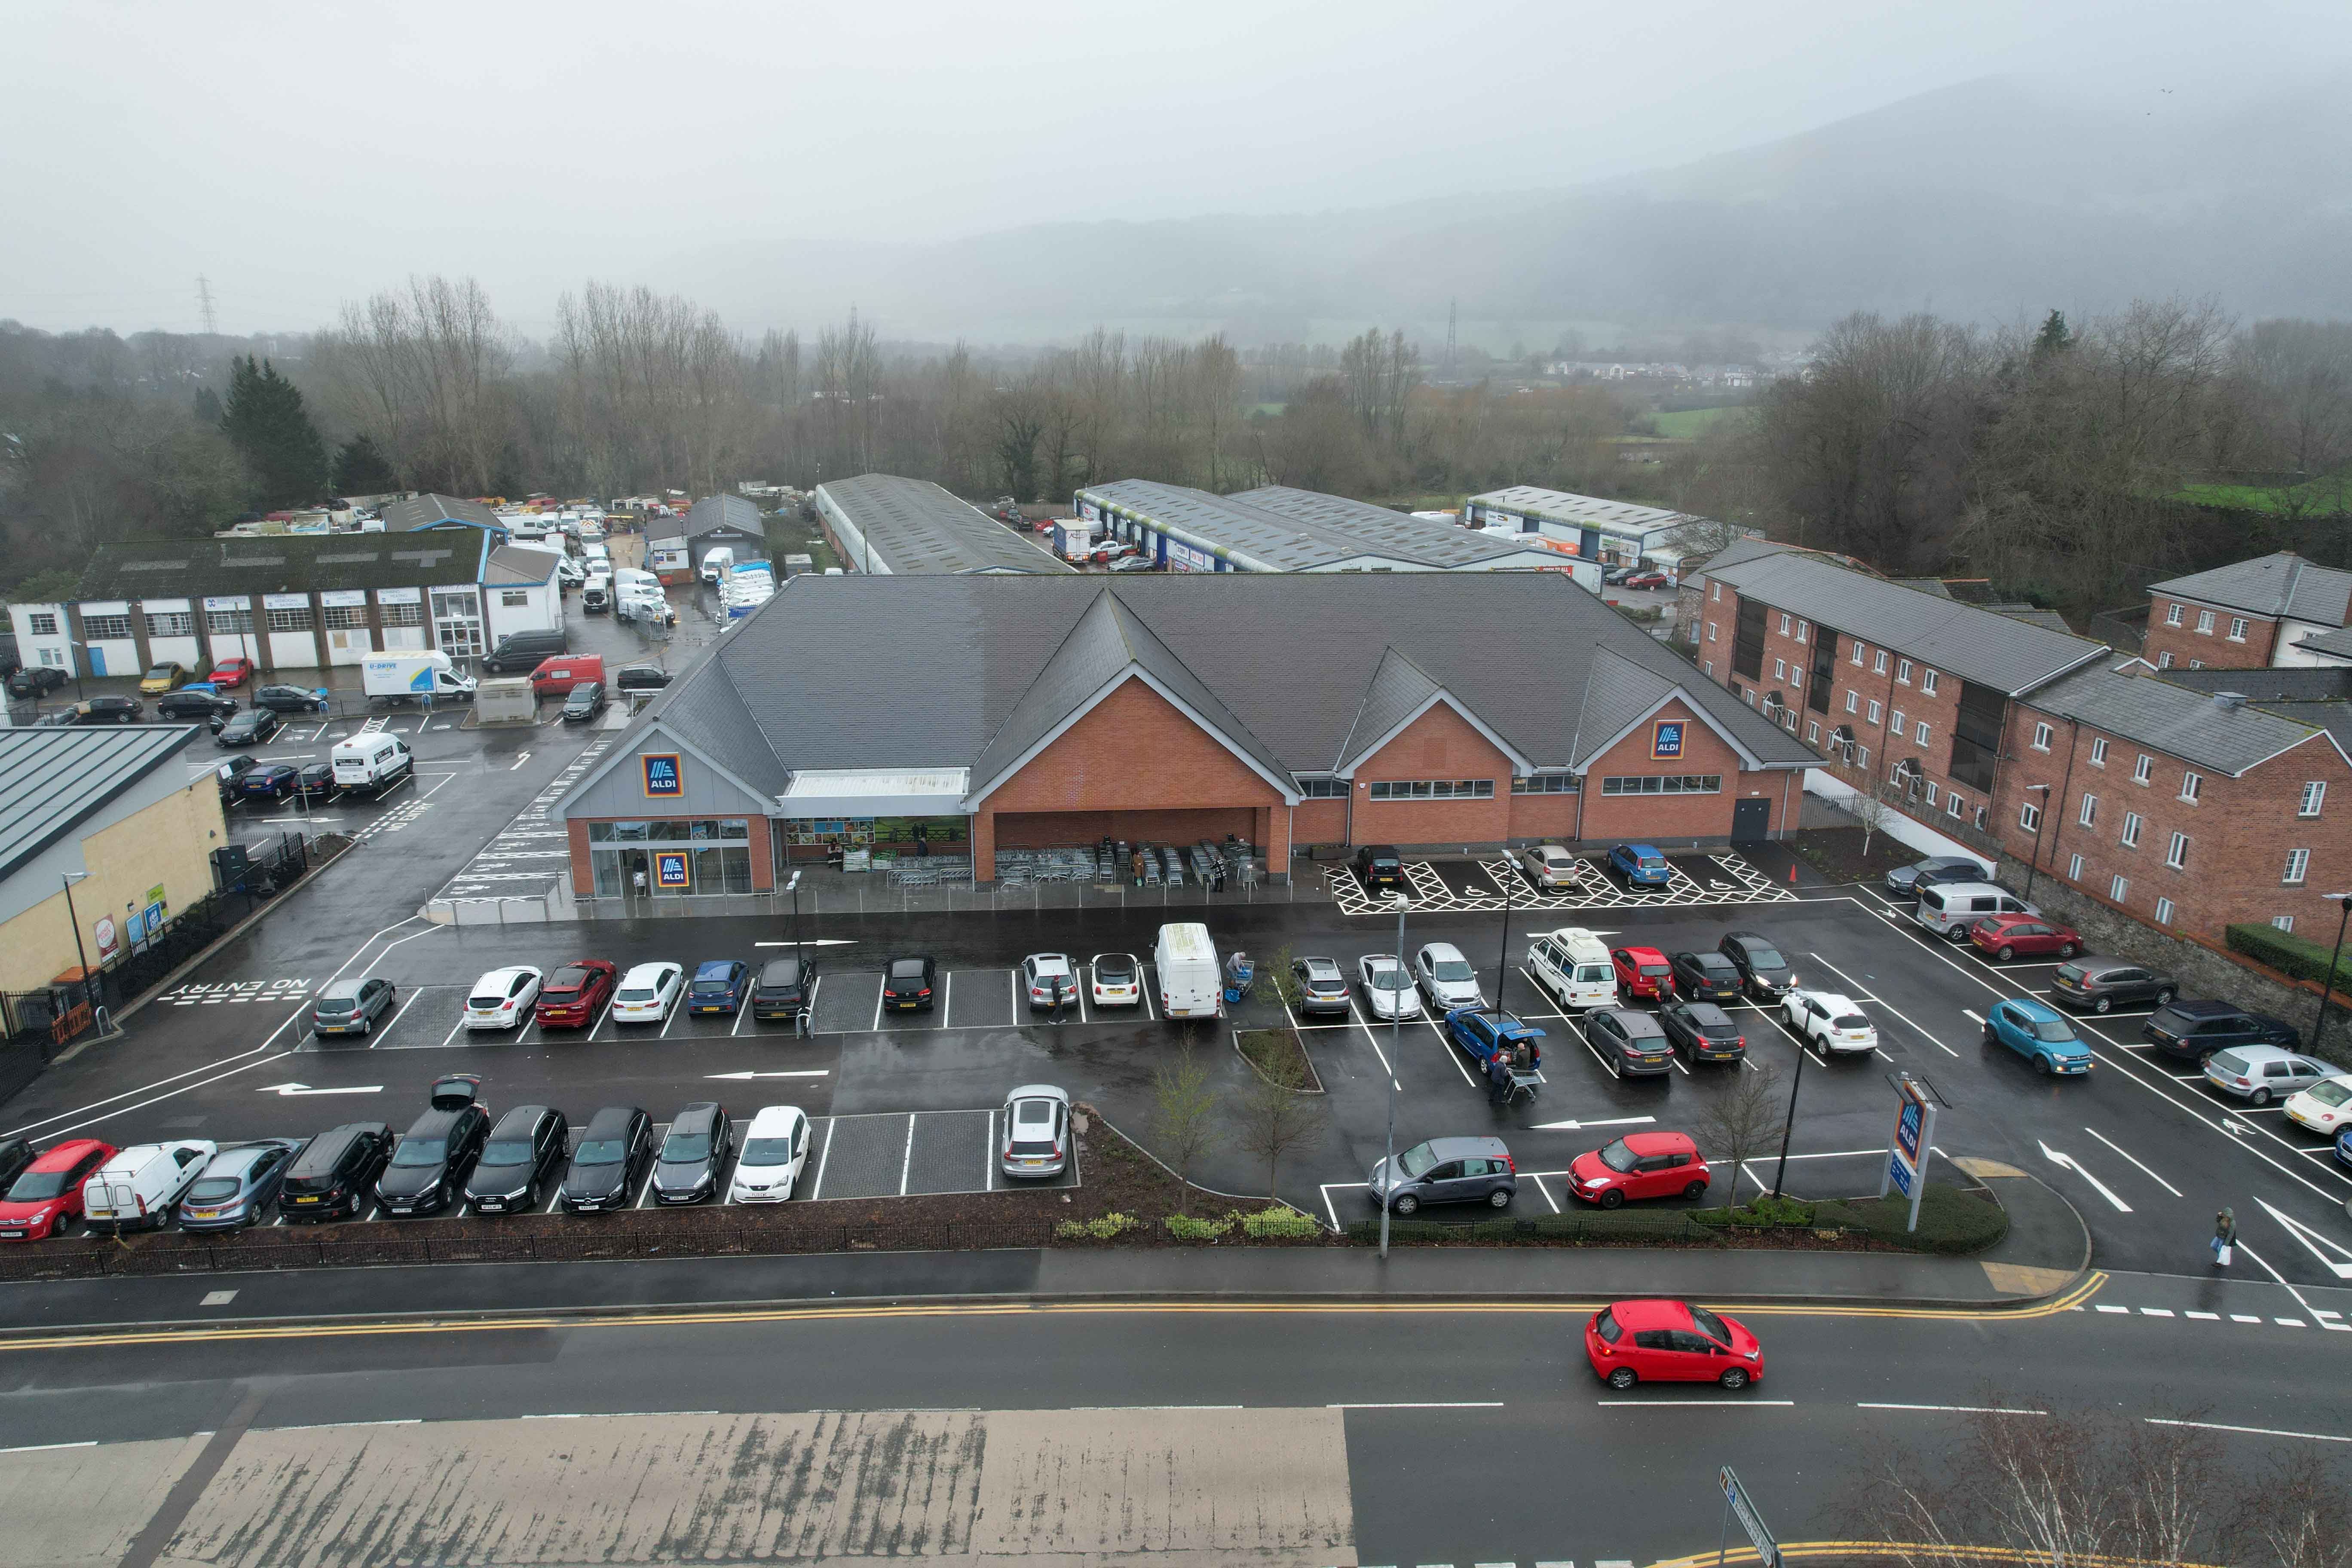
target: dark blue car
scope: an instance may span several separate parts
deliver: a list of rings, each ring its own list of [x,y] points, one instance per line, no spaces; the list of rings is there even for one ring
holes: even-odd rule
[[[750,981],[750,969],[744,962],[714,960],[702,963],[696,971],[688,990],[687,1010],[695,1014],[734,1014],[741,1007]]]
[[[270,763],[256,767],[243,773],[236,784],[239,794],[248,799],[283,800],[298,788],[300,769],[289,763]]]
[[[2348,1127],[2339,1133],[2333,1146],[2334,1157],[2339,1163],[2352,1168],[2352,1127]]]
[[[1609,868],[1630,888],[1664,888],[1671,881],[1671,868],[1663,854],[1655,847],[1646,844],[1620,844],[1611,849],[1608,859]]]
[[[1984,1035],[1986,1044],[1999,1043],[2031,1059],[2039,1072],[2048,1075],[2087,1075],[2095,1060],[2090,1047],[2081,1039],[2069,1021],[2046,1004],[2029,999],[2010,999],[1994,1004],[1987,1010]]]
[[[1529,1068],[1540,1068],[1541,1043],[1546,1032],[1528,1025],[1512,1014],[1466,1008],[1450,1011],[1444,1016],[1448,1035],[1457,1046],[1483,1066],[1499,1050],[1514,1052],[1523,1043],[1528,1047]]]

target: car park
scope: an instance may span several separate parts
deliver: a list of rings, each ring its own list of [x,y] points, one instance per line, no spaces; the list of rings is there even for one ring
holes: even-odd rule
[[[2284,1104],[2285,1119],[2332,1140],[2347,1128],[2352,1126],[2352,1078],[2340,1074],[2322,1079],[2291,1095]]]
[[[1438,1138],[1419,1143],[1396,1155],[1392,1167],[1387,1159],[1375,1163],[1366,1184],[1373,1201],[1400,1215],[1408,1215],[1431,1204],[1483,1203],[1497,1209],[1507,1207],[1517,1192],[1516,1163],[1502,1140],[1491,1136]]]
[[[81,1218],[84,1182],[118,1152],[112,1145],[92,1139],[68,1139],[40,1152],[14,1179],[0,1200],[0,1239],[12,1241],[53,1238],[71,1228]]]
[[[1983,881],[1990,879],[1991,868],[1970,858],[1947,856],[1930,858],[1910,865],[1888,870],[1884,879],[1884,888],[1893,897],[1915,897],[1920,886],[1944,879]]]
[[[216,742],[224,747],[265,743],[276,735],[282,726],[282,721],[274,710],[264,708],[250,708],[240,711],[227,719],[216,733]]]
[[[608,1015],[614,1023],[651,1024],[666,1022],[684,994],[684,973],[681,965],[665,961],[635,965],[621,976]]]
[[[2335,1075],[2335,1069],[2326,1064],[2279,1047],[2249,1045],[2218,1051],[2208,1057],[2203,1066],[2207,1083],[2221,1092],[2262,1108]]]
[[[156,695],[172,691],[188,684],[193,679],[192,673],[184,667],[175,662],[167,661],[150,668],[140,681],[139,691],[143,695]]]
[[[479,1079],[470,1075],[447,1075],[433,1084],[428,1106],[399,1141],[375,1183],[376,1197],[388,1215],[411,1216],[441,1212],[457,1196],[487,1137],[489,1124],[487,1110],[478,1101]]]
[[[281,713],[327,712],[331,705],[328,690],[323,688],[307,688],[280,684],[257,687],[251,698],[252,706]]]
[[[1298,995],[1294,1010],[1300,1016],[1348,1016],[1350,1013],[1350,997],[1346,977],[1337,962],[1328,957],[1308,955],[1293,961],[1292,976]]]
[[[595,959],[574,960],[547,975],[534,1003],[533,1018],[542,1029],[551,1027],[583,1028],[592,1026],[614,988],[617,969],[611,962]]]
[[[1670,884],[1673,873],[1669,863],[1658,849],[1649,844],[1618,844],[1610,850],[1607,860],[1608,868],[1631,890],[1663,889]]]
[[[688,988],[687,1011],[693,1015],[733,1015],[740,1011],[751,980],[748,965],[740,961],[711,960],[699,964]]]
[[[1620,1208],[1626,1201],[1674,1197],[1696,1200],[1707,1193],[1712,1173],[1692,1138],[1676,1131],[1629,1133],[1601,1149],[1578,1155],[1570,1163],[1570,1190],[1575,1196],[1606,1209]]]
[[[1739,931],[1727,933],[1719,941],[1718,951],[1733,963],[1748,993],[1757,1000],[1769,1003],[1782,996],[1799,984],[1799,979],[1772,941],[1754,931]]]
[[[2095,1061],[2091,1047],[2078,1037],[2071,1022],[2044,1004],[2030,999],[2006,999],[1991,1005],[1985,1013],[1984,1043],[2002,1045],[2032,1061],[2036,1070],[2046,1075],[2076,1075],[2089,1073]]]
[[[81,1211],[84,1221],[101,1235],[159,1227],[168,1223],[179,1200],[219,1149],[216,1143],[200,1139],[132,1145],[119,1150],[83,1182]]]
[[[240,656],[235,656],[215,661],[208,678],[210,683],[217,689],[227,689],[242,685],[254,676],[256,668],[252,659]]]
[[[1744,987],[1743,977],[1730,958],[1716,951],[1676,951],[1670,957],[1675,992],[1684,998],[1735,1003],[1740,999]]]
[[[1969,928],[1980,918],[2007,914],[2039,915],[2041,910],[2006,889],[1989,883],[1940,883],[1921,888],[1911,917],[1921,927],[1957,943],[1967,940]]]
[[[935,1005],[936,963],[929,955],[902,955],[891,958],[886,969],[881,998],[885,1011],[930,1011]]]
[[[1423,1010],[1420,994],[1410,971],[1394,954],[1369,952],[1359,959],[1359,978],[1368,1014],[1376,1020],[1400,1020],[1422,1016]]]
[[[470,988],[462,1021],[467,1030],[515,1028],[530,1019],[532,1005],[541,992],[543,977],[541,972],[534,967],[519,965],[492,970],[480,977]]]
[[[1068,955],[1059,952],[1039,952],[1024,956],[1020,966],[1021,984],[1032,1014],[1048,1012],[1077,1001],[1078,983]]]
[[[999,1131],[998,1168],[1004,1176],[1016,1179],[1046,1178],[1061,1175],[1067,1168],[1071,1140],[1069,1095],[1058,1087],[1045,1084],[1031,1084],[1012,1089],[1003,1106]]]
[[[1714,1004],[1704,1001],[1669,1004],[1655,1016],[1675,1052],[1693,1061],[1737,1061],[1745,1056],[1746,1041],[1740,1026]]]
[[[2066,1007],[2105,1014],[2118,1006],[2150,1005],[2160,1007],[2172,1002],[2178,992],[2178,984],[2171,975],[2126,960],[2085,954],[2060,967],[2052,977],[2051,998]]]
[[[301,1144],[294,1140],[270,1139],[221,1148],[204,1166],[181,1200],[177,1215],[181,1230],[193,1232],[249,1228],[258,1225],[279,1202],[283,1180]]]
[[[1088,965],[1090,999],[1096,1006],[1134,1006],[1142,1004],[1141,967],[1136,955],[1127,952],[1097,953]]]
[[[1528,973],[1564,1010],[1614,1005],[1618,1003],[1617,975],[1608,949],[1597,935],[1586,928],[1568,927],[1533,934],[1528,952]]]
[[[391,1012],[396,999],[394,984],[380,977],[329,981],[312,1003],[311,1027],[315,1036],[373,1034],[377,1019]]]
[[[1584,1037],[1615,1076],[1621,1079],[1634,1076],[1663,1076],[1671,1072],[1673,1048],[1662,1025],[1653,1014],[1631,1008],[1600,1008],[1586,1014],[1583,1022]]]
[[[602,682],[587,681],[573,686],[565,700],[561,713],[561,721],[568,723],[591,721],[600,716],[606,709],[608,702],[604,686]]]
[[[2082,938],[2075,930],[2037,915],[2004,914],[1983,917],[1968,927],[1969,942],[1986,955],[2004,963],[2019,957],[2071,959],[2082,949]]]
[[[614,683],[617,689],[624,693],[641,690],[656,690],[667,687],[673,678],[672,673],[657,665],[641,663],[623,667],[615,673]]]
[[[561,1110],[539,1104],[509,1108],[488,1132],[479,1155],[464,1184],[462,1194],[466,1205],[477,1214],[512,1214],[536,1211],[544,1184],[555,1177],[566,1162],[569,1144],[569,1124]]]
[[[284,800],[298,791],[300,770],[291,763],[269,763],[257,766],[243,774],[236,782],[237,794],[243,799],[274,802]]]
[[[289,1223],[319,1221],[357,1215],[366,1207],[373,1186],[382,1173],[394,1148],[394,1136],[388,1125],[378,1121],[338,1125],[310,1139],[292,1162],[280,1185],[279,1214]]]
[[[794,953],[772,959],[763,963],[751,994],[751,1008],[755,1020],[793,1022],[810,1006],[815,977],[815,961]]]
[[[728,1191],[729,1203],[767,1203],[788,1201],[805,1163],[810,1139],[808,1118],[798,1106],[780,1105],[761,1108],[742,1132],[740,1150]]]
[[[1580,881],[1578,861],[1570,852],[1558,845],[1546,844],[1521,849],[1517,858],[1533,886],[1549,890],[1579,886]]]
[[[1365,845],[1358,847],[1353,858],[1352,866],[1358,879],[1367,893],[1383,889],[1402,890],[1406,885],[1401,859],[1394,847],[1390,845]]]
[[[1585,1330],[1588,1363],[1596,1376],[1616,1390],[1628,1390],[1643,1382],[1711,1382],[1736,1392],[1763,1376],[1764,1364],[1760,1344],[1744,1324],[1696,1305],[1670,1299],[1615,1301],[1594,1315]]]
[[[2179,999],[2155,1011],[2142,1026],[2141,1038],[2168,1057],[2200,1063],[2214,1051],[2241,1046],[2262,1045],[2297,1050],[2303,1045],[2299,1031],[2291,1025],[2271,1016],[2250,1013],[2230,1003],[2208,999]]]
[[[1618,985],[1626,997],[1664,1001],[1675,996],[1674,969],[1664,953],[1654,947],[1621,947],[1610,951]]]
[[[721,1105],[709,1101],[688,1104],[673,1117],[659,1146],[650,1189],[656,1205],[677,1205],[701,1203],[719,1194],[719,1181],[733,1151],[734,1127]]]
[[[639,1107],[609,1107],[599,1110],[587,1124],[572,1154],[559,1193],[559,1203],[567,1212],[577,1214],[605,1211],[628,1207],[641,1178],[654,1163],[655,1151],[650,1116]]]
[[[216,731],[238,710],[236,700],[207,689],[184,689],[168,692],[155,699],[154,710],[159,719],[203,721]]]
[[[8,695],[18,698],[37,698],[60,688],[66,683],[68,677],[63,668],[43,665],[33,665],[21,668],[7,678]]]
[[[117,695],[100,695],[78,703],[74,707],[75,723],[86,725],[114,723],[129,724],[141,721],[144,716],[143,707],[135,698]]]
[[[1432,1015],[1443,1015],[1454,1009],[1484,1005],[1484,998],[1475,970],[1452,942],[1434,942],[1421,946],[1414,958],[1414,973],[1417,984]]]
[[[1874,1027],[1853,1000],[1839,993],[1800,988],[1790,993],[1782,1001],[1781,1011],[1790,1030],[1829,1055],[1866,1053],[1875,1050],[1879,1040]]]

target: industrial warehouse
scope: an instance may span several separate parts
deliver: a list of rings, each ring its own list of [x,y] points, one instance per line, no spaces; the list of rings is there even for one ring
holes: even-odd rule
[[[1793,825],[1812,752],[1559,574],[1221,574],[1196,579],[978,572],[883,582],[858,575],[795,578],[656,700],[564,798],[572,889],[580,901],[771,892],[794,862],[882,855],[948,858],[982,888],[997,881],[1001,859],[1105,840],[1246,844],[1269,879],[1286,879],[1295,851],[1373,843],[1453,848],[1538,841],[1602,844],[1631,837],[1716,844],[1777,837]]]
[[[1031,573],[1066,574],[1073,569],[935,483],[884,474],[868,474],[819,485],[814,491],[815,509],[832,546],[846,569],[862,574],[891,575]]]
[[[1541,539],[1503,541],[1455,525],[1333,495],[1271,485],[1229,496],[1148,480],[1124,480],[1080,489],[1075,498],[1080,518],[1107,524],[1115,538],[1138,546],[1160,569],[1179,573],[1486,572],[1542,569],[1573,574],[1579,565],[1570,553]],[[1601,585],[1599,565],[1585,564],[1582,585],[1596,592]]]

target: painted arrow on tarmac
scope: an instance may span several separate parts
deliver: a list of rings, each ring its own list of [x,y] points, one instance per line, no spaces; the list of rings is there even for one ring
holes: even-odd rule
[[[2277,1222],[2305,1247],[2321,1265],[2330,1270],[2340,1279],[2352,1279],[2352,1261],[2339,1261],[2320,1251],[2323,1247],[2344,1259],[2352,1260],[2352,1252],[2326,1237],[2288,1215],[2258,1195],[2255,1200]]]
[[[2068,1155],[2053,1150],[2044,1142],[2039,1145],[2045,1157],[2061,1167],[2074,1172],[2090,1184],[2117,1211],[2126,1214],[2133,1212],[2129,1205]]]
[[[1639,1116],[1626,1118],[1585,1121],[1571,1120],[1530,1125],[1529,1130],[1576,1130],[1619,1125],[1654,1123],[1656,1118],[1650,1116]]]
[[[719,1080],[747,1080],[763,1079],[809,1078],[829,1076],[829,1069],[810,1069],[793,1071],[741,1071],[711,1075],[706,1075],[707,1079]]]
[[[361,1086],[332,1088],[313,1088],[296,1082],[263,1087],[257,1092],[275,1093],[282,1097],[370,1093],[381,1092],[383,1086]]]
[[[804,942],[796,943],[787,941],[754,942],[754,947],[766,948],[804,946],[821,947],[837,945],[856,945],[856,939],[812,939]]]

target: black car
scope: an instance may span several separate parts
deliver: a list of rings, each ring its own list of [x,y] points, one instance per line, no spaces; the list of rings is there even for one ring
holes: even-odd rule
[[[719,1191],[719,1184],[734,1147],[734,1127],[721,1106],[715,1102],[698,1102],[686,1106],[672,1121],[659,1149],[651,1187],[656,1205],[686,1205],[707,1201]]]
[[[247,799],[279,801],[295,793],[301,771],[291,763],[271,763],[257,766],[243,773],[236,784],[239,795]]]
[[[304,765],[299,772],[292,792],[307,799],[320,800],[331,798],[338,789],[331,763],[317,763]]]
[[[1392,845],[1368,845],[1358,847],[1353,861],[1353,868],[1367,892],[1383,889],[1404,889],[1405,882],[1398,852]]]
[[[569,1150],[569,1126],[562,1111],[544,1106],[529,1105],[511,1108],[489,1132],[480,1156],[464,1184],[463,1199],[475,1213],[528,1213],[537,1208],[542,1185],[562,1167]]]
[[[68,677],[63,669],[44,664],[21,668],[8,678],[7,689],[10,695],[21,698],[37,698],[63,686]]]
[[[933,1009],[936,972],[935,961],[929,955],[904,955],[891,959],[887,967],[881,999],[885,1010],[928,1011]]]
[[[251,697],[251,706],[278,713],[327,712],[331,702],[323,690],[284,685],[267,685],[257,688]]]
[[[587,1125],[562,1181],[559,1200],[568,1212],[582,1213],[628,1207],[640,1177],[655,1158],[650,1116],[640,1108],[608,1107],[599,1110]]]
[[[376,1184],[376,1195],[389,1215],[414,1215],[440,1212],[457,1198],[489,1130],[487,1110],[478,1103],[479,1079],[471,1074],[444,1077],[433,1085],[429,1108],[403,1136]]]
[[[159,695],[153,705],[159,718],[205,721],[216,729],[238,710],[236,700],[211,691],[184,689]]]
[[[1740,997],[1744,980],[1730,958],[1719,952],[1672,952],[1669,959],[1677,993],[1687,999],[1736,1003]]]
[[[238,784],[244,775],[261,765],[250,756],[236,755],[225,760],[215,768],[221,803],[225,809],[239,797]]]
[[[137,699],[129,696],[101,695],[78,703],[74,709],[77,724],[131,723],[141,721],[144,716],[144,709]]]
[[[1671,1044],[1687,1059],[1702,1061],[1735,1061],[1745,1055],[1745,1037],[1739,1026],[1713,1003],[1702,1002],[1677,1002],[1663,1009],[1656,1016]]]
[[[1589,1043],[1617,1077],[1663,1075],[1671,1070],[1673,1050],[1664,1028],[1656,1018],[1646,1012],[1627,1008],[1596,1008],[1585,1014],[1581,1026]]]
[[[1758,932],[1742,931],[1727,933],[1718,943],[1718,951],[1731,961],[1752,996],[1769,1003],[1782,996],[1797,984],[1797,977],[1771,941]]]
[[[562,707],[561,716],[562,722],[581,722],[592,720],[604,712],[608,701],[604,687],[601,682],[584,681],[574,684]]]
[[[751,1000],[751,1011],[755,1020],[790,1022],[808,1005],[817,969],[814,961],[796,956],[782,956],[767,961],[759,973]]]
[[[656,689],[667,687],[673,679],[672,673],[657,665],[637,664],[624,667],[616,672],[614,682],[616,689],[623,692]]]
[[[1992,873],[1982,862],[1968,857],[1937,857],[1890,870],[1885,875],[1884,885],[1889,894],[1899,897],[1915,897],[1920,888],[1947,882],[1973,882],[1990,880]]]
[[[5,1192],[35,1159],[35,1152],[26,1139],[16,1138],[0,1142],[0,1192]]]
[[[2143,1025],[2140,1037],[2167,1056],[2197,1064],[2217,1050],[2247,1046],[2271,1046],[2300,1053],[2304,1041],[2295,1026],[2270,1016],[2251,1013],[2221,1000],[2179,999],[2158,1008]]]
[[[282,721],[276,711],[267,708],[256,707],[242,710],[227,720],[216,732],[216,742],[223,747],[263,743],[273,738],[282,727]]]
[[[314,1137],[295,1158],[281,1184],[279,1214],[290,1223],[324,1220],[360,1214],[366,1206],[371,1187],[383,1173],[395,1140],[391,1128],[383,1122],[341,1124]]]
[[[1300,1016],[1349,1016],[1351,1009],[1349,988],[1344,973],[1336,962],[1327,957],[1311,956],[1296,960],[1291,966],[1298,997],[1294,1010]]]

